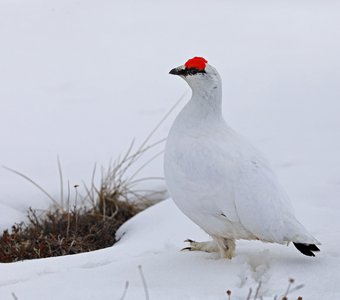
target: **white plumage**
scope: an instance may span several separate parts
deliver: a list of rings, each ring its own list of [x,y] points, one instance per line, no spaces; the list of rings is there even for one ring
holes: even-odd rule
[[[221,106],[222,96],[221,80],[217,71],[202,58],[195,57],[184,65],[170,71],[171,74],[179,75],[188,83],[192,90],[192,97],[177,117],[171,129],[167,140],[164,163],[165,177],[169,192],[175,202],[182,212],[211,236],[216,246],[207,242],[200,243],[189,240],[191,246],[185,249],[209,251],[219,250],[223,257],[230,258],[234,255],[235,243],[236,239],[258,240],[283,244],[291,242],[304,254],[314,256],[313,251],[320,250],[314,245],[319,243],[299,222],[296,218],[287,195],[278,182],[274,173],[267,162],[258,151],[229,127],[223,119]]]

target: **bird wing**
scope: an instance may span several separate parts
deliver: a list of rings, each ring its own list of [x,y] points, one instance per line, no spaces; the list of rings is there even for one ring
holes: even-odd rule
[[[242,225],[259,239],[264,241],[282,243],[293,241],[307,243],[318,243],[297,220],[289,198],[277,179],[269,164],[257,150],[241,138],[236,137],[234,142],[238,145],[237,149],[242,149],[240,153],[235,167],[238,171],[234,179],[234,201],[238,217]]]

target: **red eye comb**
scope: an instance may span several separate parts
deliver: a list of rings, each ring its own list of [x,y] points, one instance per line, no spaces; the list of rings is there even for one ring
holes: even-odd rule
[[[205,69],[206,65],[208,61],[202,57],[195,57],[190,59],[185,63],[185,67],[188,69],[194,68],[200,70],[200,71]]]

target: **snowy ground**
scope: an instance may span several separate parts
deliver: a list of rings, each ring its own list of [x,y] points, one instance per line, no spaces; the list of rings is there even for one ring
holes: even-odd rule
[[[143,285],[138,272],[138,265],[142,265],[152,299],[226,299],[225,290],[232,289],[234,299],[244,299],[249,287],[262,280],[264,296],[271,298],[285,289],[288,276],[307,286],[299,292],[306,299],[340,299],[340,255],[338,249],[340,238],[340,143],[339,139],[340,119],[340,40],[339,21],[340,3],[336,1],[154,1],[0,0],[0,164],[26,173],[57,197],[59,190],[56,158],[58,154],[62,162],[64,175],[72,185],[90,181],[93,164],[106,166],[110,160],[126,150],[134,136],[139,143],[187,88],[184,82],[167,74],[169,70],[195,55],[204,56],[219,70],[224,82],[224,113],[230,124],[250,140],[267,155],[291,197],[300,220],[322,244],[320,254],[314,259],[301,256],[294,248],[256,243],[239,242],[236,258],[231,261],[217,260],[209,254],[179,252],[185,238],[206,239],[204,233],[182,215],[169,200],[147,210],[123,226],[121,233],[125,232],[120,242],[112,248],[81,255],[0,265],[0,299],[13,299],[11,291],[20,299],[120,299],[126,279],[131,282],[125,299],[144,299]],[[16,221],[23,220],[27,207],[46,208],[50,203],[33,186],[5,170],[0,168],[0,227],[4,229]],[[161,158],[144,170],[143,176],[163,175]],[[163,125],[154,137],[154,141],[166,136],[173,115]]]

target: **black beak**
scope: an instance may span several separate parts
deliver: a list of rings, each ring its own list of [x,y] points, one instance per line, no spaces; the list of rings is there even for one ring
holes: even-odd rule
[[[173,68],[169,73],[169,74],[176,75],[180,75],[180,69],[178,68]]]
[[[184,76],[185,77],[190,75],[194,75],[198,73],[204,74],[207,72],[203,69],[204,70],[200,70],[196,68],[190,68],[179,67],[172,69],[169,73],[169,74],[176,75]]]

